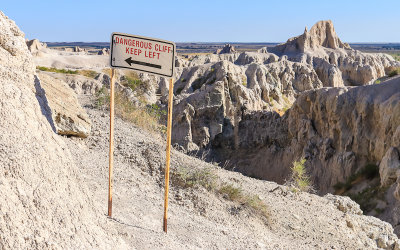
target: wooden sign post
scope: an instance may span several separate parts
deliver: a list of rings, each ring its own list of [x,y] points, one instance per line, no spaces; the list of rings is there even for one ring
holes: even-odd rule
[[[169,89],[168,108],[167,129],[167,139],[166,154],[166,158],[165,179],[165,185],[164,206],[164,215],[163,226],[164,232],[168,233],[167,232],[167,221],[168,203],[169,181],[170,160],[171,142],[172,119],[173,97],[173,80],[171,77],[169,84]]]
[[[114,136],[114,79],[115,69],[112,68],[111,71],[110,92],[110,128],[109,149],[109,176],[108,197],[108,216],[111,217],[112,215],[112,197],[113,175],[113,162]]]
[[[170,78],[169,85],[168,112],[167,127],[166,163],[165,174],[165,185],[163,230],[167,232],[168,193],[169,189],[169,176],[170,162],[171,140],[172,123],[173,91],[173,82],[176,46],[173,42],[152,38],[120,33],[112,33],[111,38],[111,43],[110,64],[112,68],[110,91],[110,134],[109,167],[109,184],[108,207],[108,216],[112,216],[112,198],[113,176],[113,162],[114,118],[114,77],[115,73],[114,68],[118,68],[131,69],[136,71],[154,74],[165,77]]]

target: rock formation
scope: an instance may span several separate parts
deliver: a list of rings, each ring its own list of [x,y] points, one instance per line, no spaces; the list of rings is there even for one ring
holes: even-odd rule
[[[309,50],[314,50],[319,49],[322,47],[332,49],[336,49],[340,48],[345,49],[350,49],[349,45],[341,42],[336,33],[332,22],[330,20],[326,21],[322,21],[318,22],[308,32],[306,27],[303,34],[297,37],[291,38],[285,43],[277,46],[267,51],[272,51],[277,54],[282,54],[303,53]]]
[[[349,85],[363,85],[370,84],[379,77],[383,76],[400,65],[397,61],[387,55],[381,54],[366,54],[352,49],[338,38],[331,21],[321,21],[314,25],[310,31],[305,30],[304,34],[293,39],[289,39],[287,43],[271,48],[264,48],[259,52],[230,53],[213,55],[197,56],[188,63],[178,63],[185,66],[181,72],[175,85],[176,103],[178,112],[177,116],[185,115],[185,119],[180,120],[174,124],[180,128],[175,141],[191,149],[209,148],[217,133],[224,134],[223,122],[229,120],[229,126],[233,126],[236,114],[242,119],[243,114],[253,111],[268,110],[283,111],[290,107],[299,94],[307,90],[325,87],[343,87]],[[198,98],[205,98],[216,91],[217,95],[213,95],[212,101],[218,96],[221,113],[210,112],[215,118],[211,118],[204,113],[200,113],[198,109],[205,110],[209,107],[217,108],[213,104],[200,102],[197,108]],[[216,119],[218,129],[206,124]],[[230,46],[226,46],[226,52],[231,52]],[[192,120],[201,125],[193,126]],[[195,136],[197,143],[192,140]],[[215,114],[221,117],[216,118]],[[229,86],[225,83],[229,82]]]
[[[101,73],[93,81],[76,76],[58,80],[53,74],[41,73],[35,76],[35,68],[21,32],[12,21],[0,13],[0,114],[2,118],[0,122],[0,199],[5,202],[0,203],[0,248],[10,249],[31,248],[125,248],[159,246],[166,240],[155,228],[159,228],[156,201],[161,203],[160,190],[162,181],[164,144],[124,121],[117,119],[115,161],[124,169],[118,176],[120,188],[116,196],[120,215],[108,221],[98,207],[103,205],[105,193],[101,179],[104,175],[101,166],[107,141],[108,117],[99,111],[89,110],[95,126],[94,136],[86,141],[63,138],[54,133],[56,125],[65,130],[87,131],[87,115],[79,107],[73,90],[67,88],[64,79],[78,94],[92,94],[109,83],[109,76]],[[399,81],[395,80],[373,86],[321,88],[325,85],[340,86],[341,68],[324,62],[293,61],[286,55],[276,55],[263,50],[263,53],[224,54],[196,58],[190,63],[179,58],[175,88],[174,140],[190,151],[211,149],[213,155],[223,161],[226,156],[238,170],[258,178],[275,178],[282,181],[292,161],[302,156],[307,158],[307,167],[317,188],[323,193],[336,181],[344,179],[369,161],[379,162],[382,186],[389,186],[390,195],[398,198],[400,189],[399,158],[400,136],[399,115]],[[191,248],[196,246],[239,248],[272,246],[286,249],[309,248],[377,249],[399,249],[400,243],[389,224],[372,217],[363,216],[359,205],[348,198],[328,194],[322,197],[302,192],[293,192],[290,188],[232,173],[174,151],[172,157],[172,171],[185,164],[191,170],[212,170],[220,185],[235,185],[256,194],[250,201],[265,202],[268,209],[268,218],[256,216],[257,208],[247,209],[242,202],[228,201],[220,193],[211,193],[207,188],[185,189],[171,185],[174,228],[179,227],[170,242],[173,248]],[[164,102],[168,87],[166,79],[140,74],[139,78],[147,84],[143,94],[152,103],[158,94]],[[320,46],[341,46],[332,34],[312,43]],[[117,87],[126,74],[116,75]],[[193,232],[184,234],[189,228],[202,237],[193,238]],[[293,105],[284,115],[274,111],[287,109]],[[120,237],[132,244],[127,247]],[[67,117],[57,125],[57,118]],[[90,196],[85,182],[90,182]],[[121,202],[121,198],[128,198],[131,202]],[[394,215],[391,222],[399,224]],[[139,222],[146,227],[135,226]]]
[[[52,121],[53,128],[58,134],[76,136],[85,138],[90,135],[91,127],[91,122],[85,111],[82,109],[74,92],[66,83],[47,74],[39,73],[38,77],[35,83],[36,95],[45,102],[42,103],[42,111],[46,112],[48,116],[48,120]]]
[[[256,51],[259,53],[268,53],[267,47],[263,47],[259,49]]]
[[[190,151],[208,147],[217,134],[226,133],[223,129],[226,125],[228,131],[237,123],[238,115],[245,110],[272,110],[274,106],[279,107],[290,104],[297,94],[308,89],[320,88],[322,85],[313,69],[305,64],[286,61],[271,63],[265,65],[253,63],[242,67],[226,61],[198,66],[184,69],[179,80],[175,84],[174,89],[177,96],[175,107],[175,112],[173,141],[182,145]]]
[[[379,85],[351,88],[325,88],[306,91],[298,97],[289,111],[283,118],[268,112],[251,112],[243,116],[238,128],[239,142],[239,149],[236,153],[232,143],[223,143],[223,141],[230,142],[234,141],[234,134],[226,138],[220,138],[216,146],[233,151],[226,158],[235,163],[237,169],[249,175],[283,182],[285,174],[287,176],[292,162],[304,156],[309,164],[309,170],[317,189],[323,192],[332,191],[333,185],[342,181],[369,163],[374,163],[382,161],[381,174],[383,184],[395,182],[397,165],[396,152],[392,147],[399,147],[398,139],[400,127],[400,82],[394,80]],[[281,165],[279,171],[274,170],[276,165]]]
[[[284,55],[288,56],[289,60],[308,63],[313,65],[325,87],[326,86],[356,86],[370,84],[376,79],[384,76],[395,68],[400,67],[400,62],[395,61],[390,56],[383,54],[372,54],[364,53],[351,49],[348,44],[341,42],[335,31],[331,21],[320,21],[313,26],[308,33],[307,28],[302,35],[290,39],[285,43],[267,49],[268,52],[274,53],[280,56]]]
[[[98,53],[98,55],[110,55],[110,52],[108,48],[105,48],[101,49]]]
[[[73,48],[73,52],[85,52],[87,51],[83,48],[78,47],[80,46],[76,46]]]
[[[43,112],[43,105],[45,101],[40,95],[36,95],[34,76],[35,70],[31,55],[26,45],[23,34],[13,22],[0,11],[0,113],[1,117],[0,122],[0,191],[0,209],[1,213],[0,226],[0,248],[5,249],[40,248],[106,248],[118,243],[118,239],[113,239],[100,225],[106,222],[97,215],[103,214],[94,207],[85,185],[78,176],[79,171],[74,164],[70,153],[65,144],[59,136],[53,132],[51,125]]]
[[[225,45],[222,49],[218,49],[215,53],[216,54],[222,54],[235,53],[236,51],[234,46],[230,44],[225,44]]]
[[[33,54],[41,50],[46,47],[46,45],[41,43],[38,39],[33,39],[26,42],[26,43],[30,52]]]

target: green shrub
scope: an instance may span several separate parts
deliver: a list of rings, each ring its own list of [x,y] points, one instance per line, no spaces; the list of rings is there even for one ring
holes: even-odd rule
[[[289,181],[289,185],[292,187],[294,191],[300,191],[307,192],[312,191],[312,187],[310,179],[306,172],[305,166],[304,165],[306,161],[307,160],[303,158],[298,161],[293,162],[293,165],[291,169],[292,173],[291,177]]]
[[[139,87],[142,83],[142,81],[140,79],[131,77],[132,76],[124,76],[121,81],[121,84],[126,87],[128,87],[133,91],[135,91],[137,87]]]
[[[247,87],[247,77],[246,76],[242,76],[242,85],[246,87]]]

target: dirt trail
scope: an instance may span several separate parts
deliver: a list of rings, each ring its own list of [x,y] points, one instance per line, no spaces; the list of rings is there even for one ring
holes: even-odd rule
[[[241,188],[246,193],[258,195],[268,207],[270,214],[268,221],[241,205],[227,200],[203,188],[187,189],[171,188],[170,197],[168,235],[162,231],[163,202],[163,171],[165,159],[165,146],[161,137],[147,133],[120,119],[116,119],[116,133],[114,173],[115,177],[113,205],[113,218],[107,220],[106,229],[123,238],[127,245],[140,249],[156,248],[171,249],[213,249],[217,248],[230,249],[308,249],[312,248],[323,249],[329,248],[338,249],[376,248],[377,237],[390,234],[390,225],[373,218],[340,211],[326,198],[306,193],[293,193],[275,183],[253,179],[240,174],[224,170],[176,151],[172,151],[172,169],[182,166],[193,168],[212,168],[220,180]],[[107,112],[86,108],[93,123],[93,135],[87,139],[65,138],[77,166],[81,169],[83,178],[90,190],[96,209],[104,212],[98,216],[106,216],[107,208],[108,148],[108,124],[109,118]],[[88,105],[87,99],[80,100]],[[377,235],[370,239],[369,234]],[[357,226],[350,227],[349,222]]]

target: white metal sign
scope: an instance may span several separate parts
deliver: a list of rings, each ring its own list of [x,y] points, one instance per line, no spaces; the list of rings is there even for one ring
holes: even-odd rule
[[[156,74],[161,76],[172,77],[174,73],[175,52],[176,48],[175,43],[168,41],[158,39],[120,33],[112,33],[111,38],[111,50],[110,65],[114,68],[122,68],[131,69],[143,72]]]

